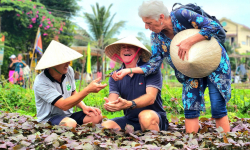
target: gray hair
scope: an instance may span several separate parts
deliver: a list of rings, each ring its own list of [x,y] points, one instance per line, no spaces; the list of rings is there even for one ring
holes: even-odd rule
[[[162,13],[165,17],[165,18],[169,17],[169,13],[167,8],[163,3],[162,1],[156,0],[151,0],[149,1],[143,2],[141,6],[140,6],[138,10],[138,14],[141,18],[144,17],[149,17],[158,21],[159,18]]]

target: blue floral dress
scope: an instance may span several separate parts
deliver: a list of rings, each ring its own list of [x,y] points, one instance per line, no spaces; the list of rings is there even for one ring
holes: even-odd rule
[[[159,69],[164,58],[166,58],[168,63],[175,71],[175,75],[179,82],[183,84],[182,99],[185,110],[196,110],[205,111],[204,95],[204,91],[206,86],[203,82],[203,78],[191,78],[186,76],[177,70],[174,65],[171,59],[170,53],[170,49],[171,39],[161,32],[157,33],[152,32],[151,36],[152,50],[152,55],[148,63],[140,67],[143,71],[145,75],[148,75],[154,73]],[[221,46],[222,50],[220,63],[217,69],[209,75],[208,74],[208,79],[216,86],[227,103],[231,97],[231,68],[229,58],[227,54],[225,49]],[[192,11],[185,9],[178,9],[179,13],[195,28],[198,29],[202,29],[198,32],[202,35],[209,41],[213,35],[218,33],[220,29],[218,23],[208,18],[202,16]],[[173,25],[174,35],[181,31],[187,29],[179,23],[174,14],[174,12],[171,12],[170,17]]]

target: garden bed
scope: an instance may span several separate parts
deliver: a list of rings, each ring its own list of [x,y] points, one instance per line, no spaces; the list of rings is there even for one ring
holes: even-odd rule
[[[120,131],[105,129],[98,125],[92,127],[92,124],[87,124],[74,128],[59,126],[52,126],[47,123],[39,124],[32,116],[20,115],[17,113],[2,113],[0,116],[0,149],[45,149],[112,149],[153,149],[151,150],[170,149],[250,149],[250,119],[243,119],[235,117],[233,122],[230,123],[232,131],[226,134],[222,133],[221,134],[222,128],[215,128],[214,120],[203,118],[200,119],[200,125],[201,127],[199,133],[195,134],[185,134],[184,118],[177,119],[175,123],[171,122],[168,131],[162,131],[158,132],[152,131],[142,132],[138,131],[134,132],[132,126],[126,125],[126,131]]]

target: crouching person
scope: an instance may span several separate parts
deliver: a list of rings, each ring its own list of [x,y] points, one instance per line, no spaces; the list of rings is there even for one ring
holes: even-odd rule
[[[85,123],[90,123],[97,124],[102,121],[102,116],[101,112],[98,108],[87,106],[81,101],[90,93],[97,93],[107,85],[98,84],[100,78],[91,82],[88,86],[78,93],[77,94],[76,87],[74,77],[74,71],[69,65],[71,61],[83,56],[79,53],[60,43],[53,40],[48,47],[42,57],[37,66],[36,65],[36,70],[44,69],[38,76],[37,74],[34,84],[35,99],[36,105],[38,122],[46,121],[50,121],[54,125],[61,125],[73,127],[76,127],[77,124],[81,125]],[[73,107],[76,106],[83,110],[78,112],[73,113]]]
[[[162,80],[161,71],[156,72],[158,73],[146,76],[139,74],[133,74],[131,73],[127,75],[121,80],[109,78],[109,98],[104,98],[106,102],[105,101],[104,108],[108,111],[113,112],[123,110],[125,116],[116,118],[103,122],[102,125],[107,128],[112,128],[125,129],[126,124],[132,125],[134,128],[134,130],[157,130],[155,131],[163,130],[167,130],[168,126],[168,121],[166,115],[166,113],[163,108],[161,96]],[[151,55],[150,51],[135,37],[130,36],[114,43],[110,45],[105,48],[105,53],[108,57],[117,62],[122,64],[121,68],[117,70],[118,71],[124,68],[133,68],[145,64],[149,59]],[[116,71],[112,73],[116,75]]]

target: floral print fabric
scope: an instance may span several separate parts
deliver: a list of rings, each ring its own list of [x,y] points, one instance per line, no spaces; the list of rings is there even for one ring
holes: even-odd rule
[[[176,69],[172,62],[170,55],[170,49],[171,39],[161,32],[157,33],[152,32],[151,36],[152,50],[152,56],[148,63],[139,67],[142,69],[146,76],[150,74],[155,73],[159,69],[164,58],[166,58],[167,62],[175,71],[175,75],[179,82],[183,84],[183,90],[182,97],[183,103],[185,110],[196,110],[205,111],[204,95],[204,91],[206,86],[204,82],[203,78],[191,78],[184,75]],[[227,103],[231,97],[231,68],[229,58],[227,54],[225,49],[220,45],[222,49],[221,58],[220,64],[217,69],[209,75],[208,74],[208,79],[215,85]],[[206,18],[192,11],[183,8],[178,10],[177,10],[193,27],[200,30],[200,34],[204,36],[208,40],[210,40],[212,36],[217,34],[220,30],[219,24],[216,22],[208,18]],[[179,23],[175,16],[175,12],[171,12],[170,16],[172,23],[175,36],[179,32],[186,29],[184,26]]]

